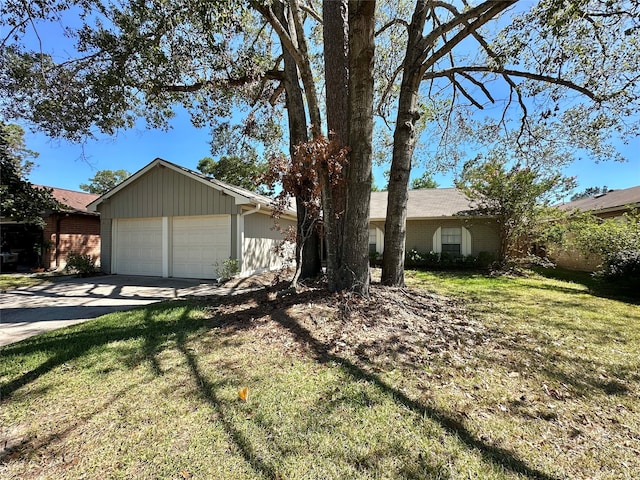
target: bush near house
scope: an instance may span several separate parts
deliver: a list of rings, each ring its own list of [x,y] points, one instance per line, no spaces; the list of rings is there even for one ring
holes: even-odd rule
[[[80,254],[72,252],[68,254],[66,267],[64,268],[68,271],[76,273],[83,277],[90,276],[96,273],[96,267],[94,261],[90,255]]]
[[[488,269],[496,260],[496,256],[488,252],[480,252],[477,257],[473,255],[459,256],[451,255],[445,252],[437,253],[432,251],[428,252],[422,252],[412,249],[407,254],[405,258],[405,266],[408,268],[445,269]]]
[[[619,217],[602,219],[591,214],[582,214],[567,223],[567,235],[565,235],[565,245],[586,255],[592,254],[600,257],[603,261],[595,273],[609,280],[635,281],[640,280],[640,212],[633,210]]]

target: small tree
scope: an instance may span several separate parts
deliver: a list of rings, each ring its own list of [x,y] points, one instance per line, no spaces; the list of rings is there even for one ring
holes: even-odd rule
[[[329,174],[330,183],[338,182],[346,165],[349,150],[334,140],[330,140],[322,135],[312,140],[298,144],[292,157],[276,156],[270,159],[268,173],[265,177],[269,185],[282,184],[282,189],[275,199],[274,218],[278,219],[290,205],[290,198],[295,196],[297,204],[299,217],[296,232],[287,232],[286,240],[295,241],[296,245],[296,270],[292,282],[292,287],[296,288],[298,280],[301,276],[303,264],[300,260],[304,255],[310,240],[319,231],[324,227],[321,218],[321,189],[318,180],[318,170],[323,167]],[[301,210],[305,214],[300,217]]]
[[[425,171],[421,177],[413,179],[411,183],[410,189],[414,190],[423,189],[431,189],[438,188],[438,183],[433,179],[429,173]]]
[[[503,263],[511,258],[516,258],[525,254],[519,246],[523,240],[525,245],[530,245],[534,238],[540,220],[545,214],[546,208],[552,200],[573,188],[574,179],[546,171],[542,166],[527,166],[517,160],[514,164],[508,159],[500,156],[495,152],[490,152],[486,159],[481,155],[466,163],[456,181],[456,185],[472,200],[476,202],[480,212],[494,217],[498,224],[500,241],[498,259]]]
[[[24,148],[23,133],[21,128],[12,128],[0,122],[0,208],[3,216],[18,221],[41,226],[44,224],[42,216],[48,211],[55,210],[61,206],[53,197],[50,189],[36,187],[26,180],[25,175],[30,168],[29,162],[25,162],[24,153],[33,154]]]
[[[607,186],[599,187],[589,187],[584,190],[577,193],[571,196],[571,201],[574,201],[586,198],[593,197],[607,193],[609,190]]]
[[[94,177],[90,178],[88,184],[80,184],[79,187],[83,191],[95,194],[103,194],[115,187],[129,177],[131,173],[123,169],[118,170],[103,170],[97,171]]]
[[[202,158],[198,163],[197,169],[205,175],[210,175],[216,179],[260,194],[267,195],[271,194],[272,190],[264,184],[264,177],[268,170],[268,166],[266,162],[260,162],[254,158],[244,159],[234,155],[229,156],[221,156],[217,161],[209,157]]]

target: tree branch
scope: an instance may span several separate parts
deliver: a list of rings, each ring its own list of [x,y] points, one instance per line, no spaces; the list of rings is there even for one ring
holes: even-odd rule
[[[8,33],[0,43],[0,48],[4,49],[6,45],[6,42],[13,36],[14,32],[24,28],[27,23],[31,19],[27,18],[16,24]]]
[[[455,75],[451,75],[449,78],[456,89],[460,91],[471,103],[479,109],[482,110],[485,108],[469,94],[460,83],[456,80]]]
[[[460,76],[461,75],[468,80],[473,83],[479,88],[480,88],[485,95],[491,103],[495,103],[495,101],[488,89],[487,89],[483,83],[476,79],[471,75],[466,72],[460,72]]]
[[[573,82],[561,78],[530,72],[517,70],[494,66],[461,66],[434,72],[427,72],[423,75],[423,79],[431,79],[445,77],[450,77],[451,74],[467,74],[470,72],[482,72],[499,74],[514,77],[520,77],[529,79],[563,86],[583,94],[592,100],[600,103],[603,99],[587,88],[576,84]]]
[[[258,1],[254,0],[250,0],[251,6],[257,10],[269,23],[276,32],[282,43],[284,45],[295,60],[299,66],[303,61],[302,54],[295,44],[292,38],[282,24],[276,17],[270,7],[263,5]]]
[[[178,85],[180,84],[168,85],[163,85],[156,88],[157,91],[181,93],[190,93],[198,91],[208,87],[220,88],[227,87],[240,87],[259,80],[273,80],[284,81],[284,72],[279,70],[268,70],[260,77],[251,77],[247,76],[230,79],[215,79],[198,82],[192,84]]]
[[[472,33],[496,17],[500,13],[517,2],[513,0],[508,1],[486,2],[454,19],[431,33],[422,40],[426,42],[424,56],[425,60],[421,67],[424,72],[432,66]],[[431,45],[438,37],[463,23],[467,25],[439,49],[426,59],[427,52]],[[476,17],[472,22],[467,24],[468,19]]]
[[[299,7],[301,10],[308,14],[321,25],[323,24],[323,20],[321,16],[309,5],[300,4]]]
[[[393,73],[391,78],[388,83],[377,105],[376,110],[381,117],[386,118],[382,111],[382,105],[386,100],[390,92],[394,85],[395,80],[400,73],[403,69],[403,65],[399,65]]]
[[[400,24],[404,26],[404,27],[408,29],[409,28],[409,24],[406,20],[397,18],[388,22],[377,31],[374,34],[376,37],[381,34],[389,28],[395,25]]]

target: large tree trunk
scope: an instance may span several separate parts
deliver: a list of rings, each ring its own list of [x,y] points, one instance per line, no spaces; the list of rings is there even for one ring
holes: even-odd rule
[[[323,32],[326,96],[327,128],[330,137],[340,145],[349,145],[348,62],[348,33],[347,0],[323,0]],[[344,180],[336,184],[331,182],[327,165],[320,165],[319,176],[321,184],[324,219],[324,233],[327,250],[327,275],[330,291],[340,290],[342,282],[338,278],[342,263],[344,240],[344,214],[346,206],[346,191]]]
[[[404,270],[408,190],[412,156],[415,148],[416,136],[414,125],[419,116],[415,109],[420,81],[419,77],[409,70],[405,70],[399,101],[396,128],[395,126],[392,163],[389,176],[387,214],[385,222],[385,234],[381,282],[385,285],[396,286],[404,286]]]
[[[298,279],[314,278],[320,274],[322,268],[320,254],[320,237],[316,227],[318,219],[313,217],[308,211],[306,206],[312,191],[307,185],[300,185],[300,191],[296,198],[297,221],[296,250],[296,263],[299,274]],[[306,142],[308,138],[306,114],[302,89],[300,85],[297,65],[292,55],[283,44],[283,54],[285,78],[286,105],[289,125],[289,151],[292,158],[295,152],[295,146],[302,142]],[[274,12],[277,18],[290,33],[293,29],[289,27],[283,4],[276,1],[273,6]]]
[[[389,179],[387,213],[385,224],[385,231],[382,274],[382,284],[393,286],[404,286],[404,271],[406,228],[406,216],[411,162],[417,138],[415,128],[416,121],[419,117],[416,107],[419,88],[423,73],[421,58],[424,54],[418,47],[421,40],[427,12],[426,0],[417,2],[408,33],[408,43],[404,63],[403,72],[394,137],[394,147]]]
[[[349,163],[344,166],[340,181],[330,180],[326,165],[321,172],[325,232],[328,250],[327,268],[330,290],[351,290],[366,296],[369,290],[368,227],[371,180],[373,114],[373,72],[375,1],[350,0],[350,2],[326,0],[323,3],[325,75],[327,98],[327,127],[334,140],[350,147]]]
[[[408,196],[408,185],[412,158],[417,137],[415,127],[419,114],[416,108],[419,87],[426,70],[448,54],[451,50],[468,36],[516,2],[510,1],[486,1],[472,7],[462,14],[451,20],[450,28],[454,29],[457,25],[464,24],[465,28],[447,40],[443,46],[434,52],[432,47],[442,34],[435,28],[423,37],[427,14],[434,4],[429,0],[416,0],[416,4],[408,32],[407,50],[403,64],[403,73],[394,138],[393,158],[390,172],[387,214],[385,225],[385,239],[383,261],[382,284],[397,286],[404,286],[404,266],[406,231],[406,208]]]
[[[340,277],[342,289],[350,289],[368,297],[369,289],[369,257],[368,253],[369,217],[371,186],[374,84],[373,72],[375,19],[375,0],[349,0],[348,8],[349,30],[349,82],[349,134],[351,151],[347,172],[346,195],[346,205],[344,219],[345,239]]]

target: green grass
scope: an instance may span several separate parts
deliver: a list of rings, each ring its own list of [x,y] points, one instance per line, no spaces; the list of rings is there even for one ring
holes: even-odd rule
[[[391,478],[476,479],[635,478],[640,462],[640,306],[591,295],[585,285],[535,276],[528,278],[490,278],[476,274],[410,273],[408,283],[459,299],[482,327],[463,350],[444,351],[425,365],[387,365],[381,369],[323,349],[316,337],[295,319],[298,311],[310,311],[309,298],[292,299],[289,306],[264,316],[265,301],[246,294],[224,300],[224,308],[195,300],[170,302],[113,314],[56,332],[52,332],[0,349],[0,441],[0,478],[271,478],[294,479]],[[249,386],[248,402],[238,400],[237,390]],[[289,348],[291,342],[304,345],[303,354]]]
[[[45,279],[38,277],[33,276],[17,275],[0,275],[0,290],[8,290],[23,287],[38,285],[44,282]]]

